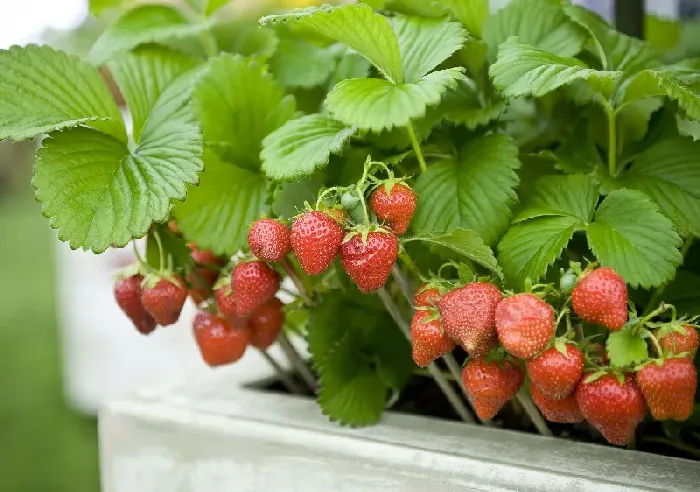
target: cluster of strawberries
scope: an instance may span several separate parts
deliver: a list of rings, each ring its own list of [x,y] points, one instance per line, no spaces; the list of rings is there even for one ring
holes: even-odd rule
[[[603,346],[586,343],[584,351],[570,337],[556,338],[557,319],[553,307],[536,295],[524,292],[504,298],[498,287],[486,282],[473,282],[445,293],[429,283],[418,290],[414,300],[415,313],[411,326],[413,356],[417,365],[424,366],[461,345],[470,355],[462,374],[463,383],[480,419],[491,419],[523,386],[526,372],[532,384],[530,388],[534,402],[549,421],[560,423],[577,423],[587,420],[611,443],[621,445],[627,443],[644,417],[648,406],[655,420],[685,420],[692,414],[698,374],[692,360],[699,346],[698,332],[692,325],[682,326],[659,339],[661,354],[637,368],[610,368]],[[628,320],[626,285],[621,277],[610,268],[599,268],[580,275],[571,295],[571,307],[580,320],[615,331],[623,329]],[[525,371],[519,361],[524,361]]]

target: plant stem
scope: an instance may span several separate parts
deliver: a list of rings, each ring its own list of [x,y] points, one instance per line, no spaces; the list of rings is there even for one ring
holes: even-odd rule
[[[291,279],[299,293],[301,297],[307,305],[311,305],[313,302],[307,291],[303,282],[294,269],[292,265],[286,256],[281,261],[284,269],[287,274]]]
[[[396,264],[392,267],[391,274],[399,287],[399,288],[411,307],[413,304],[413,300],[414,294],[406,278],[402,273],[398,266]]]
[[[412,145],[420,166],[421,173],[427,171],[427,166],[423,155],[411,121],[408,122],[407,128]]]
[[[464,396],[467,400],[472,408],[473,410],[473,403],[470,396],[467,391],[462,382],[462,377],[461,375],[462,371],[457,361],[452,353],[448,353],[443,356],[443,360],[452,376],[460,388]],[[479,419],[479,421],[484,425],[489,426],[493,426],[493,422],[489,420]]]
[[[516,397],[518,401],[523,408],[525,412],[531,420],[539,433],[545,436],[552,436],[552,433],[538,409],[523,389],[521,389]]]
[[[664,283],[657,288],[654,292],[644,311],[644,314],[651,312],[660,301],[664,293],[668,283]],[[680,251],[683,257],[685,256],[693,244],[695,237],[689,236],[684,243]]]
[[[283,385],[293,394],[304,394],[305,390],[296,383],[290,376],[269,353],[265,350],[260,350],[261,355],[263,356],[273,369]]]
[[[617,155],[616,142],[616,113],[612,108],[609,103],[606,102],[605,107],[608,119],[608,159],[609,175],[613,177],[616,175],[616,159]]]
[[[280,347],[284,352],[292,367],[298,372],[305,382],[315,394],[317,390],[316,378],[314,374],[303,359],[289,339],[286,333],[283,331],[279,335],[278,340]]]
[[[427,369],[442,391],[459,417],[465,422],[474,423],[474,419],[467,409],[463,402],[445,377],[435,363],[428,364]],[[398,308],[385,288],[381,288],[378,292],[379,296],[387,310],[406,337],[410,340],[410,328],[404,320]]]

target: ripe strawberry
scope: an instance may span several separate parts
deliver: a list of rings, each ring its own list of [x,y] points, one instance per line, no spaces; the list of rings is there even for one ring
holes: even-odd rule
[[[495,321],[498,337],[505,350],[514,356],[523,359],[529,359],[545,349],[555,332],[555,321],[554,312],[551,306],[534,295],[527,293],[522,293],[503,299],[497,306],[495,314]]]
[[[548,400],[562,400],[573,393],[583,373],[584,365],[584,358],[582,353],[575,345],[565,344],[566,356],[555,347],[548,348],[538,356],[526,362],[526,370],[533,384]]]
[[[273,263],[282,260],[289,252],[291,248],[290,239],[290,231],[286,226],[276,219],[261,219],[253,223],[248,235],[248,243],[253,254],[262,260]]]
[[[237,309],[236,298],[229,284],[218,288],[214,292],[217,306],[219,314],[231,322],[234,322],[237,318]]]
[[[624,374],[624,381],[621,385],[616,376],[612,374],[606,374],[591,382],[585,382],[588,374],[584,374],[577,387],[575,395],[582,414],[594,427],[600,431],[608,442],[618,445],[625,445],[634,434],[636,427],[644,418],[646,411],[646,405],[642,393],[632,375]]]
[[[229,364],[237,361],[243,356],[250,341],[251,331],[248,326],[239,328],[222,318],[207,311],[199,311],[193,321],[193,328],[196,341],[203,359],[209,366],[214,367]]]
[[[188,245],[192,251],[191,256],[197,265],[204,265],[202,266],[195,266],[188,275],[187,279],[191,286],[189,293],[193,300],[197,304],[203,302],[210,297],[213,287],[218,277],[218,272],[216,268],[223,266],[223,261],[209,250],[198,250],[194,244]]]
[[[688,325],[682,327],[685,332],[684,334],[677,331],[674,331],[668,334],[659,340],[661,347],[673,354],[688,353],[687,357],[692,360],[695,356],[698,350],[700,343],[700,338],[696,329],[692,326]]]
[[[622,328],[627,320],[628,316],[627,306],[628,296],[626,285],[623,279],[612,268],[603,267],[586,274],[578,281],[572,292],[572,308],[580,318],[589,323],[601,325],[611,330],[618,330]]]
[[[665,420],[672,419],[680,421],[686,421],[693,411],[695,394],[697,386],[697,371],[692,360],[687,358],[673,358],[664,360],[660,365],[655,361],[643,367],[636,375],[636,380],[645,398],[653,417],[657,420]]]
[[[575,394],[571,394],[563,399],[555,400],[548,398],[533,384],[531,390],[532,400],[540,410],[546,419],[551,422],[567,424],[573,424],[582,422],[584,418],[580,410]]]
[[[279,289],[280,285],[280,277],[278,273],[272,269],[263,261],[257,260],[239,263],[234,269],[232,273],[231,287],[236,300],[236,315],[239,317],[246,317],[256,309],[271,300]]]
[[[436,305],[440,299],[440,293],[438,289],[433,287],[430,287],[426,284],[418,289],[414,297],[414,308],[425,307],[432,307]]]
[[[348,274],[357,285],[361,292],[366,293],[375,291],[383,287],[390,274],[392,268],[398,257],[398,251],[399,247],[397,238],[392,234],[384,232],[374,231],[368,234],[365,243],[361,235],[354,236],[341,246],[341,258],[343,266]]]
[[[485,420],[493,418],[508,400],[512,399],[519,392],[524,380],[524,374],[520,368],[507,360],[503,361],[501,366],[496,362],[486,362],[485,360],[470,358],[462,371],[462,380],[465,388],[473,402],[475,411],[480,419]]]
[[[274,298],[254,311],[249,318],[249,322],[252,329],[252,334],[251,345],[259,349],[264,350],[271,346],[277,338],[283,326],[285,317],[282,310],[283,304],[278,298]]]
[[[492,284],[485,282],[473,282],[463,287],[450,291],[441,298],[438,304],[446,333],[463,347],[469,354],[483,354],[489,350],[496,335],[495,320],[496,308],[502,298],[501,292]]]
[[[418,366],[422,367],[426,367],[436,359],[455,349],[456,345],[443,331],[439,317],[435,318],[436,312],[433,310],[417,310],[414,314],[411,324],[411,338],[413,359]]]
[[[187,297],[187,292],[186,287],[182,279],[176,276],[168,278],[163,277],[147,280],[147,284],[142,288],[141,299],[144,307],[151,315],[159,325],[165,326],[173,324],[178,320]]]
[[[341,208],[334,207],[330,207],[322,211],[330,217],[340,225],[342,226],[346,224],[348,219],[348,215],[346,211]]]
[[[482,340],[480,344],[474,347],[472,351],[469,354],[470,357],[479,359],[486,357],[489,352],[490,351],[498,346],[498,339],[496,335],[493,335],[486,339]]]
[[[145,335],[151,333],[156,327],[156,322],[143,305],[141,299],[141,283],[143,279],[143,275],[133,275],[117,280],[114,286],[114,295],[117,303],[121,309],[132,322],[135,327],[140,333]]]
[[[318,275],[324,272],[332,264],[340,249],[344,236],[343,230],[337,222],[326,214],[318,211],[302,213],[293,223],[290,238],[291,246],[303,270],[310,275]]]
[[[416,208],[417,198],[417,194],[409,187],[402,183],[396,183],[392,185],[386,184],[382,185],[373,192],[370,201],[371,207],[379,220],[385,222],[393,231],[396,235],[403,235],[406,231]]]

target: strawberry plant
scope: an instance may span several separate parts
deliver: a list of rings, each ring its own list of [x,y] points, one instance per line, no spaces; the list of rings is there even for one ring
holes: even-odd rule
[[[404,387],[429,376],[444,395],[447,416],[557,433],[585,420],[582,433],[620,445],[630,442],[642,421],[637,445],[662,441],[692,454],[700,448],[692,415],[698,376],[693,360],[699,344],[694,317],[700,313],[700,265],[693,243],[700,233],[699,61],[674,61],[641,40],[621,34],[592,12],[563,0],[515,0],[493,13],[485,0],[382,0],[302,8],[251,20],[226,18],[223,1],[188,0],[184,6],[140,5],[123,11],[96,42],[86,60],[43,46],[15,46],[0,53],[0,139],[23,140],[42,137],[33,175],[36,197],[60,241],[97,253],[146,237],[145,254],[115,283],[115,300],[140,332],[146,335],[178,320],[187,293],[200,307],[192,331],[204,361],[213,366],[235,363],[252,346],[278,367],[266,350],[277,339],[302,379],[286,381],[292,390],[305,382],[330,420],[354,426],[378,423],[385,409],[401,404]],[[129,125],[98,71],[108,69],[127,104]],[[313,373],[287,340],[290,333],[304,336]]]

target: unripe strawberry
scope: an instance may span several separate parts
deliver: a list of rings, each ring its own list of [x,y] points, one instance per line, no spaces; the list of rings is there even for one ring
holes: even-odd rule
[[[440,293],[438,289],[433,287],[430,287],[426,284],[418,289],[414,296],[414,308],[425,307],[432,307],[436,305],[440,299]]]
[[[397,259],[399,247],[397,238],[392,234],[378,231],[368,232],[365,242],[361,235],[356,235],[341,246],[341,258],[343,267],[358,287],[361,292],[366,293],[375,291],[383,287],[390,274],[391,270]]]
[[[414,313],[410,329],[413,359],[416,364],[421,367],[426,367],[436,359],[452,351],[456,346],[454,342],[445,334],[441,326],[439,317],[435,318],[436,313],[432,310],[419,310]]]
[[[214,367],[233,363],[242,358],[250,341],[251,331],[247,324],[240,328],[230,323],[223,318],[206,311],[198,311],[193,321],[193,328],[196,341],[203,359],[209,366]]]
[[[141,283],[143,280],[143,275],[133,275],[124,278],[118,279],[114,286],[114,294],[117,304],[126,315],[132,322],[134,326],[141,334],[146,335],[152,332],[156,327],[156,322],[148,311],[144,307],[141,300]]]
[[[507,352],[518,358],[525,359],[532,358],[547,347],[555,332],[555,319],[554,312],[551,306],[532,294],[524,293],[503,299],[496,308],[495,321],[499,340]]]
[[[316,211],[302,213],[293,223],[290,238],[291,246],[303,270],[309,275],[319,275],[328,269],[339,252],[344,236],[341,226],[333,219],[323,212]]]
[[[274,219],[260,219],[253,223],[248,235],[248,243],[252,253],[257,257],[265,261],[272,263],[282,260],[289,252],[291,248],[290,237],[290,232],[288,228],[278,220]]]
[[[147,285],[142,288],[141,299],[144,307],[159,325],[164,326],[170,325],[176,323],[180,316],[182,309],[187,298],[187,292],[186,287],[182,279],[176,276],[168,278],[155,279],[152,281],[147,281]]]
[[[500,365],[496,362],[488,362],[484,360],[470,358],[462,371],[462,379],[464,386],[472,401],[478,417],[484,421],[494,417],[507,401],[513,398],[519,392],[524,380],[524,374],[520,368],[507,360],[503,361]]]
[[[573,424],[582,422],[584,418],[580,410],[575,394],[571,394],[563,399],[556,400],[548,398],[534,385],[531,388],[532,400],[540,410],[546,419],[551,422],[566,424]]]
[[[672,419],[680,421],[687,420],[693,412],[695,395],[697,387],[697,370],[692,360],[687,358],[666,359],[659,364],[655,362],[649,363],[636,373],[636,380],[645,398],[653,417],[657,420],[665,420]]]
[[[502,298],[501,292],[492,284],[485,282],[474,282],[465,286],[451,291],[442,296],[438,304],[446,333],[463,347],[470,355],[483,354],[491,348],[496,337],[495,318],[496,308]]]
[[[403,235],[406,231],[416,208],[417,200],[417,194],[410,187],[403,183],[395,183],[393,186],[385,184],[380,186],[373,193],[370,200],[371,207],[379,220],[385,222],[393,231],[396,235]]]
[[[575,345],[565,344],[566,356],[555,347],[548,348],[538,356],[526,362],[526,370],[532,382],[545,397],[552,400],[560,400],[568,397],[573,393],[583,373],[584,365],[584,358],[582,353]]]
[[[619,382],[617,377],[612,374],[606,374],[591,382],[585,382],[589,374],[584,374],[577,387],[575,395],[582,414],[594,427],[600,431],[608,442],[618,445],[625,445],[632,437],[638,424],[643,421],[646,411],[646,406],[644,398],[633,376],[625,373],[623,383]]]
[[[250,315],[249,322],[252,329],[252,334],[251,345],[261,350],[265,350],[271,346],[277,338],[283,326],[285,317],[284,313],[282,310],[283,304],[278,298],[274,298],[262,306],[258,308]]]
[[[692,360],[695,356],[700,345],[700,337],[698,336],[698,332],[693,326],[687,325],[682,326],[683,333],[677,331],[673,331],[662,338],[658,339],[662,348],[668,351],[672,354],[688,353],[687,357]]]
[[[280,277],[278,273],[272,269],[263,261],[256,260],[239,263],[234,269],[232,273],[231,287],[236,300],[236,313],[238,317],[246,317],[256,309],[271,300],[280,288]]]
[[[622,328],[628,319],[627,303],[628,299],[627,287],[623,279],[612,268],[603,267],[586,274],[580,278],[572,293],[572,307],[576,314],[586,322],[603,326],[611,330],[618,330]]]

